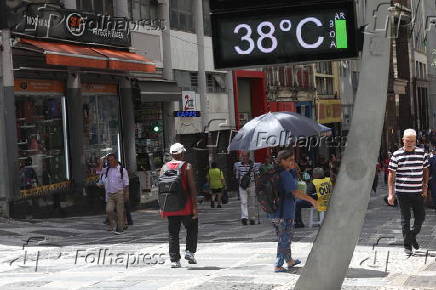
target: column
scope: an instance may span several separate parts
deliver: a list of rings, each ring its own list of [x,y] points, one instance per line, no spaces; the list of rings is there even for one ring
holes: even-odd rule
[[[84,135],[83,99],[81,94],[80,85],[80,74],[76,71],[72,71],[68,72],[66,99],[68,116],[68,130],[70,143],[71,169],[71,178],[74,183],[73,192],[75,194],[82,194],[84,187],[86,169],[83,151]]]
[[[0,216],[10,217],[9,203],[15,196],[17,192],[17,154],[18,150],[17,145],[16,119],[15,108],[14,85],[13,73],[12,52],[10,42],[10,30],[4,29],[1,34],[2,38],[2,50],[0,58],[0,136],[8,136],[8,138],[1,137],[0,142]]]
[[[172,64],[171,46],[170,29],[170,19],[169,15],[170,13],[169,0],[164,0],[159,6],[159,12],[160,18],[164,20],[165,26],[166,26],[164,31],[162,31],[162,46],[163,56],[162,54],[163,62],[163,78],[169,81],[174,81],[174,74]],[[163,113],[165,117],[164,129],[165,135],[165,143],[167,148],[176,141],[175,138],[176,134],[175,129],[175,119],[173,113],[175,107],[173,102],[164,102],[164,108]]]
[[[127,78],[123,78],[120,83],[120,92],[122,119],[122,143],[124,150],[125,162],[125,166],[131,174],[137,171],[136,155],[135,136],[135,128],[133,96],[132,91],[131,81]]]

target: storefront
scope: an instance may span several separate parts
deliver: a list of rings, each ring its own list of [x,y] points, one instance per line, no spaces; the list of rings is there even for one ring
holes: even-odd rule
[[[134,88],[142,74],[153,79],[138,92],[153,90],[158,95],[165,94],[165,85],[161,85],[161,75],[156,73],[156,67],[152,61],[139,54],[129,52],[130,35],[106,34],[103,40],[99,37],[93,38],[93,46],[86,44],[91,36],[86,33],[78,34],[72,29],[59,30],[59,24],[54,42],[50,36],[51,31],[45,29],[43,35],[30,29],[32,35],[25,35],[25,30],[13,31],[14,44],[12,51],[15,84],[14,89],[15,102],[6,109],[15,113],[10,123],[16,126],[16,145],[8,147],[13,155],[17,152],[16,169],[18,174],[15,181],[16,191],[9,196],[10,217],[45,217],[59,214],[76,214],[103,209],[104,195],[94,186],[99,177],[97,170],[99,159],[109,153],[115,153],[124,166],[128,169],[131,177],[131,195],[135,195],[134,201],[139,201],[139,181],[135,174],[138,168],[142,169],[146,162],[136,153],[162,157],[165,146],[162,121],[168,100],[162,99],[144,103],[135,112],[134,105]],[[135,117],[143,128],[154,124],[152,130],[157,130],[154,135],[135,134]],[[72,14],[70,10],[63,10],[59,8],[56,12],[80,17],[80,13]],[[62,33],[66,35],[62,40],[70,40],[75,37],[75,44],[61,42],[59,37]],[[107,47],[112,44],[118,47]],[[48,15],[40,14],[42,18]],[[72,23],[65,23],[66,27]]]

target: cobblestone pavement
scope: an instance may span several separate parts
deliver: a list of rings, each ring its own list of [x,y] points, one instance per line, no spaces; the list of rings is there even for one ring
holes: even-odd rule
[[[17,221],[0,220],[0,289],[209,289],[291,289],[300,275],[301,266],[290,273],[272,273],[276,247],[275,234],[267,219],[261,214],[261,224],[242,226],[239,220],[239,202],[233,197],[229,204],[220,209],[212,209],[206,204],[201,205],[197,265],[190,265],[183,260],[181,269],[170,269],[167,253],[167,222],[159,218],[157,210],[140,210],[132,214],[135,222],[123,235],[117,236],[105,230],[102,216],[79,217],[60,219]],[[376,195],[372,195],[366,218],[343,289],[436,289],[436,214],[434,210],[427,209],[427,218],[419,238],[421,249],[409,258],[403,254],[399,210],[385,206],[382,199],[387,190],[382,184]],[[297,229],[292,247],[293,255],[301,259],[304,265],[319,228]],[[303,210],[303,218],[308,225],[308,210]],[[184,229],[180,240],[184,244]],[[378,245],[373,248],[378,239]]]

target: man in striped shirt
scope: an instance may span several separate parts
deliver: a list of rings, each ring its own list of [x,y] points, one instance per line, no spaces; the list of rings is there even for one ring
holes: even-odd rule
[[[416,131],[412,129],[408,129],[404,131],[403,139],[404,147],[394,152],[389,164],[388,191],[388,203],[393,206],[396,194],[400,206],[402,230],[403,233],[405,253],[410,255],[412,252],[412,245],[415,249],[419,249],[419,245],[416,240],[416,236],[420,231],[425,218],[424,200],[427,196],[428,175],[429,161],[424,149],[416,147]],[[414,222],[413,229],[410,228],[411,213],[413,210]]]
[[[261,163],[255,163],[251,161],[248,152],[242,152],[240,156],[242,162],[236,162],[234,165],[234,174],[239,186],[239,191],[241,206],[241,221],[243,225],[247,225],[249,220],[251,226],[255,224],[256,197],[255,196],[255,176],[258,172]],[[250,185],[246,188],[241,187],[241,181],[244,176],[250,172]]]

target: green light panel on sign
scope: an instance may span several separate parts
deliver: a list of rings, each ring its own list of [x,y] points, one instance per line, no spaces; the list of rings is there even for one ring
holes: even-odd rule
[[[335,20],[336,36],[336,45],[338,49],[344,49],[348,48],[348,42],[347,29],[347,25],[346,20]]]

